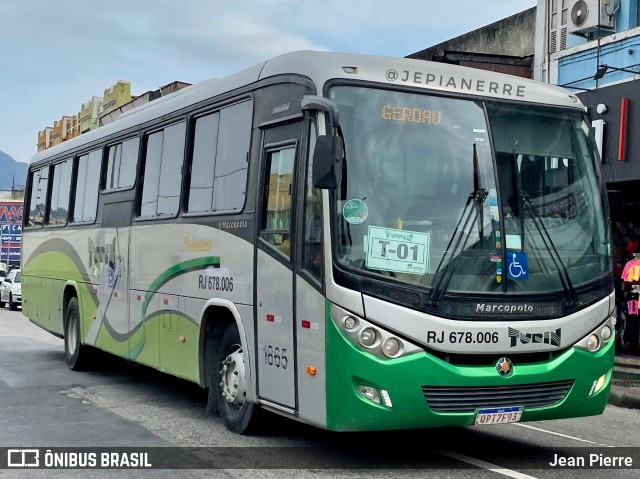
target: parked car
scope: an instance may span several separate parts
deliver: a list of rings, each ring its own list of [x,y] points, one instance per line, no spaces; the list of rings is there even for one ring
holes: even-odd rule
[[[21,289],[21,274],[20,269],[16,269],[9,272],[6,277],[2,278],[2,282],[0,282],[0,308],[4,308],[5,304],[8,303],[11,310],[16,310],[18,306],[22,304]]]

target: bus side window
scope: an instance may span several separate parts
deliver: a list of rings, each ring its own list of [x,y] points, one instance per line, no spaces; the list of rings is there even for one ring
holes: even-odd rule
[[[302,269],[310,273],[313,277],[322,282],[323,278],[323,259],[322,236],[322,196],[321,191],[313,186],[313,154],[317,136],[315,123],[310,123],[309,146],[307,154],[308,158],[306,180],[304,206],[304,239],[302,263]]]
[[[108,151],[107,166],[106,189],[123,189],[132,187],[135,183],[136,172],[138,159],[139,142],[139,138],[132,138],[132,139],[110,146]]]
[[[92,150],[89,154],[79,156],[78,161],[76,180],[76,185],[73,218],[73,222],[94,222],[96,218],[99,183],[102,159],[102,149]]]
[[[291,251],[290,246],[292,195],[295,153],[295,146],[269,152],[269,157],[266,172],[269,176],[268,181],[265,181],[266,189],[263,216],[263,225],[260,232],[260,237],[290,258]]]
[[[29,204],[29,218],[27,226],[42,226],[44,222],[46,201],[48,188],[48,168],[46,167],[32,173],[31,188],[31,192]]]
[[[251,129],[252,104],[249,100],[224,108],[219,111],[196,119],[192,159],[188,206],[187,212],[204,212],[237,211],[242,209],[245,199],[247,171],[247,154],[249,150]]]
[[[148,135],[147,144],[140,215],[144,217],[151,217],[163,215],[175,215],[178,211],[179,207],[184,151],[185,131],[186,127],[184,120],[182,122],[169,126],[162,130]]]
[[[47,224],[56,225],[63,225],[67,223],[70,193],[72,166],[71,159],[64,162],[54,165],[52,191],[50,203],[50,209]]]

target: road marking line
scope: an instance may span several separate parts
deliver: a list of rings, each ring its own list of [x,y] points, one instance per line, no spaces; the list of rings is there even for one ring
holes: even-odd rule
[[[614,447],[592,441],[564,434],[535,427],[529,425],[513,423],[511,424],[513,425],[538,431],[557,436],[566,438],[581,442],[592,444],[599,446],[606,447]]]
[[[516,479],[538,479],[532,476],[516,471],[510,470],[482,460],[471,457],[451,451],[433,451],[439,454],[476,466],[496,473]]]

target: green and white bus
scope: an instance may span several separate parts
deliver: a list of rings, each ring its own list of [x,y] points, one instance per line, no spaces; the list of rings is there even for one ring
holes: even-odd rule
[[[240,434],[249,430],[263,409],[334,431],[375,430],[530,421],[601,414],[607,402],[613,363],[614,306],[607,203],[585,108],[576,97],[559,88],[516,77],[445,64],[395,58],[321,52],[288,53],[235,74],[194,85],[125,113],[116,121],[37,154],[29,166],[22,260],[24,314],[34,323],[64,339],[66,360],[71,369],[82,369],[93,347],[199,384],[209,390],[208,413],[221,415],[226,426]]]

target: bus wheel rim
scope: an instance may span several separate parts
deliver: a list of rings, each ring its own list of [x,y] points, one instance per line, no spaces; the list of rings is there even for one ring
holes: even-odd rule
[[[234,351],[229,354],[222,362],[222,369],[220,372],[222,380],[220,384],[222,390],[221,394],[230,406],[239,409],[244,405],[246,398],[246,380],[244,356],[241,348],[237,347]]]

